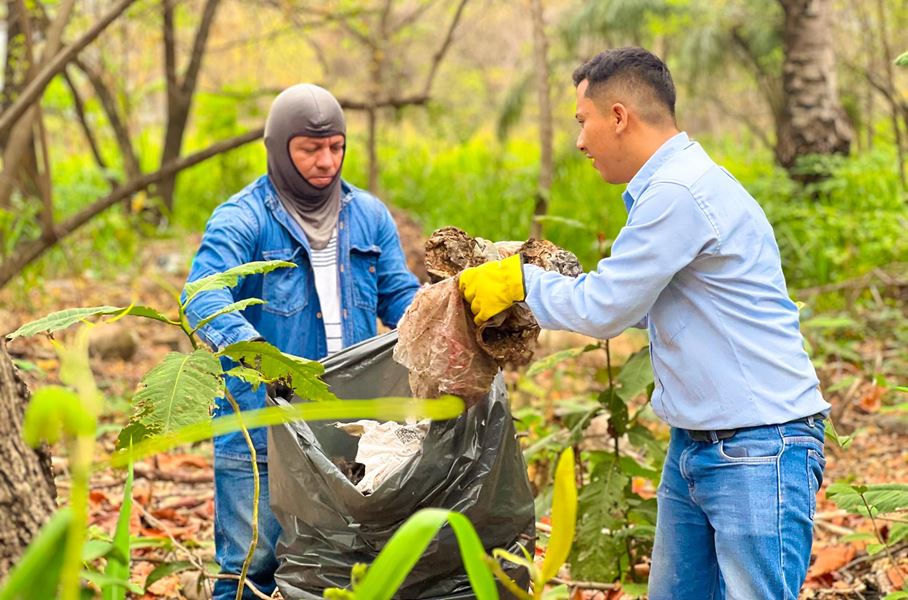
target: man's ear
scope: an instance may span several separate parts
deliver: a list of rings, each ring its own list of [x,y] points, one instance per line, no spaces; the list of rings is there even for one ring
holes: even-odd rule
[[[626,130],[628,123],[628,111],[626,106],[620,102],[618,103],[614,103],[611,108],[611,119],[615,126],[615,133],[618,134],[622,133]]]

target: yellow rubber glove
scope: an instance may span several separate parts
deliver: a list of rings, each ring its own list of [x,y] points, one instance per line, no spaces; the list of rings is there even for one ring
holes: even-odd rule
[[[523,261],[520,253],[498,261],[492,261],[463,270],[459,276],[459,287],[464,297],[468,302],[474,315],[474,322],[478,325],[510,307],[515,303],[524,300],[526,296],[522,267]]]

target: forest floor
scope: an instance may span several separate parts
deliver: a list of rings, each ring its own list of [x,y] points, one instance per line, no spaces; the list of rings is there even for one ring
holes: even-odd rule
[[[884,410],[887,392],[857,363],[876,366],[874,372],[886,371],[891,356],[904,361],[904,351],[884,335],[857,343],[847,360],[839,356],[822,362],[820,373],[840,433],[856,432],[852,445],[844,450],[828,440],[826,477],[818,499],[812,564],[800,598],[851,598],[876,599],[901,588],[908,573],[908,543],[894,547],[895,566],[885,552],[870,557],[865,550],[867,542],[850,539],[855,532],[874,532],[870,520],[841,512],[824,494],[829,483],[844,480],[865,483],[908,482],[908,420]],[[160,455],[136,464],[132,535],[160,539],[160,543],[133,550],[132,579],[141,585],[156,567],[169,564],[173,568],[204,565],[214,569],[212,457],[211,443],[206,442]],[[9,289],[0,293],[0,327],[4,332],[55,310],[80,306],[146,304],[172,316],[176,314],[175,292],[183,285],[190,258],[199,240],[149,242],[131,273],[104,280],[83,276],[45,282],[40,293]],[[116,436],[129,414],[128,400],[142,375],[171,351],[189,349],[180,332],[153,321],[129,318],[96,329],[96,346],[105,355],[92,357],[92,370],[108,402],[99,438],[100,453],[111,453]],[[125,472],[102,467],[93,474],[90,499],[92,525],[109,535],[114,529],[122,499]],[[38,337],[15,340],[9,347],[31,388],[56,381],[58,363],[48,340]],[[199,584],[199,571],[190,569],[162,577],[141,598],[204,598],[209,579]],[[65,456],[54,456],[59,499],[66,499],[69,483]],[[623,597],[620,591],[575,590],[574,598],[611,600]],[[546,352],[578,344],[575,337],[545,336]],[[908,320],[908,299],[903,297],[895,318]],[[888,535],[885,523],[880,523],[882,536]],[[543,374],[538,384],[548,385]]]

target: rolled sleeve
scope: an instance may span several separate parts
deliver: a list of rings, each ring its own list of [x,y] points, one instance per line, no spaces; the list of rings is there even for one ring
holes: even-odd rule
[[[662,291],[675,275],[703,252],[713,252],[718,243],[718,237],[714,227],[689,190],[680,184],[661,182],[646,189],[631,209],[627,223],[614,242],[611,256],[600,261],[595,271],[572,279],[531,265],[523,266],[527,293],[526,302],[543,328],[569,330],[604,339],[610,338],[643,321]]]
[[[228,202],[217,208],[209,220],[199,249],[194,259],[187,282],[192,282],[254,260],[254,255],[258,233],[258,224],[253,214],[238,203]],[[197,331],[201,338],[214,348],[221,349],[233,343],[259,337],[259,333],[238,310],[217,317]],[[196,295],[185,309],[190,326],[194,327],[204,319],[239,299],[232,288],[207,291]],[[185,290],[180,298],[185,301]]]

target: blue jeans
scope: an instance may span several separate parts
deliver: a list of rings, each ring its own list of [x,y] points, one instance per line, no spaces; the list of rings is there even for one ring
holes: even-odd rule
[[[658,513],[649,589],[649,600],[796,600],[807,571],[811,550],[816,494],[822,482],[825,460],[823,451],[824,433],[823,420],[810,418],[779,425],[754,427],[739,430],[726,440],[694,441],[686,430],[673,429],[658,495]]]
[[[251,540],[253,482],[252,461],[215,456],[214,467],[215,493],[215,521],[214,525],[216,556],[222,574],[240,574]],[[259,463],[260,479],[260,490],[258,524],[259,528],[257,546],[247,574],[248,579],[260,590],[266,594],[271,594],[275,587],[274,575],[277,565],[275,546],[281,531],[280,526],[269,505],[267,464]],[[213,600],[235,600],[238,582],[234,580],[218,579],[214,585]],[[254,600],[255,596],[247,587],[244,591],[243,600]]]

